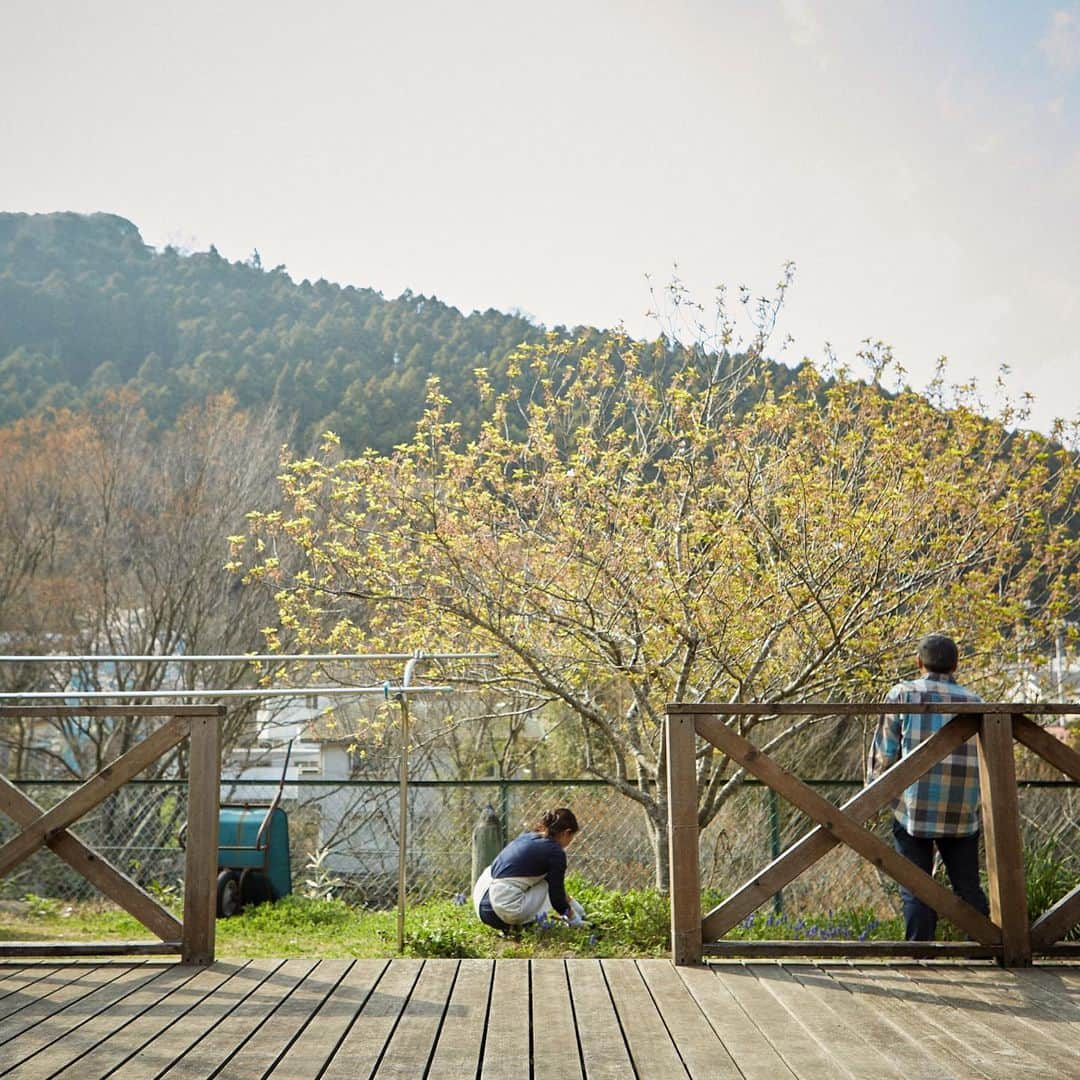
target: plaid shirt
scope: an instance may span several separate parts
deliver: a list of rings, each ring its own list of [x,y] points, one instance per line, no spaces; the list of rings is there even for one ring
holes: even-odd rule
[[[896,821],[910,834],[921,837],[966,836],[979,831],[979,778],[977,749],[974,740],[969,740],[905,790],[893,805]],[[953,717],[947,712],[937,713],[904,713],[883,715],[872,745],[869,766],[869,778],[873,780],[945,725]],[[959,685],[951,675],[928,673],[925,677],[895,685],[885,699],[890,703],[936,703],[981,701],[978,695]]]

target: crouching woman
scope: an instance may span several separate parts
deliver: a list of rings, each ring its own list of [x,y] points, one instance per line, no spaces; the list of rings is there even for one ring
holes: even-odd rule
[[[552,909],[573,924],[577,924],[583,916],[582,908],[565,893],[566,850],[580,828],[572,810],[559,808],[544,813],[531,831],[524,832],[505,847],[479,877],[473,891],[474,908],[480,921],[501,932],[528,923]]]

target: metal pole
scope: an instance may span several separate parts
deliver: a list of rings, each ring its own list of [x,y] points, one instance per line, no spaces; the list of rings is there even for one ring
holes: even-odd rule
[[[1063,646],[1064,630],[1064,625],[1059,625],[1056,631],[1055,640],[1056,682],[1056,692],[1058,701],[1064,700],[1064,650]]]
[[[397,696],[401,707],[401,735],[399,789],[399,845],[397,943],[399,953],[404,952],[404,933],[407,879],[408,811],[408,760],[410,731],[410,720],[408,702],[409,687],[417,663],[424,658],[424,654],[417,649],[406,663],[400,690]]]
[[[404,935],[407,879],[408,811],[408,761],[409,735],[409,712],[407,695],[401,694],[399,698],[401,710],[401,736],[399,790],[399,840],[398,885],[397,944],[399,954],[404,952]]]
[[[80,691],[74,690],[7,692],[0,693],[0,701],[55,701],[75,703],[93,700],[132,700],[162,698],[208,698],[243,697],[247,698],[321,696],[354,696],[368,694],[387,695],[386,685],[365,687],[332,685],[283,688],[273,687],[254,689],[169,689],[121,691]],[[391,692],[414,694],[445,693],[452,691],[453,687],[447,686],[391,687]]]
[[[393,660],[409,660],[416,653],[346,654],[252,654],[198,654],[88,655],[45,654],[41,655],[0,655],[0,663],[138,662],[201,663],[244,661],[258,662],[359,660],[364,661]],[[497,658],[497,653],[424,653],[426,659],[482,659]]]
[[[773,862],[780,857],[780,834],[779,811],[776,792],[770,786],[768,793],[771,854]],[[780,914],[783,909],[782,889],[773,895],[773,908],[775,913]]]

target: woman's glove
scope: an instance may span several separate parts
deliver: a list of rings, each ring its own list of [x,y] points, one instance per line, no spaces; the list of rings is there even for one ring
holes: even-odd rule
[[[570,912],[567,921],[568,926],[573,927],[579,927],[585,924],[586,918],[584,909],[576,900],[570,899]]]

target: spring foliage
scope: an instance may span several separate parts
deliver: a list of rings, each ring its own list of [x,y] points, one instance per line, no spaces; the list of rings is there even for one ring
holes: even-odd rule
[[[655,836],[658,880],[666,877],[664,765],[661,736],[665,702],[676,701],[876,700],[905,664],[915,639],[928,629],[946,630],[962,641],[966,676],[992,695],[1006,689],[1021,620],[1034,633],[1067,613],[1074,590],[1076,465],[1071,455],[1044,436],[1008,430],[961,400],[949,404],[905,390],[892,395],[841,372],[827,380],[807,364],[795,384],[776,391],[764,366],[722,383],[712,367],[688,362],[672,373],[661,348],[614,337],[599,344],[551,339],[515,355],[512,389],[498,394],[478,374],[489,412],[477,439],[466,443],[436,381],[413,439],[393,452],[344,459],[331,435],[317,456],[286,462],[281,478],[287,511],[251,514],[250,536],[234,538],[235,568],[276,587],[280,619],[269,640],[287,632],[304,648],[482,649],[498,652],[496,678],[577,723],[583,764],[645,807]],[[708,823],[737,782],[722,754],[705,749],[698,759],[700,822]],[[284,545],[303,553],[302,571],[285,575],[278,554]],[[772,725],[767,734],[775,746],[798,732]]]

